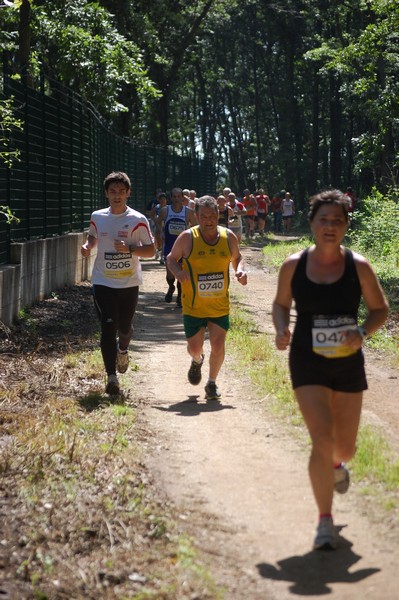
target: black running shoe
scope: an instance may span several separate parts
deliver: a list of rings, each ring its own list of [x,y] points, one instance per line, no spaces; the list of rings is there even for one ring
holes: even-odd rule
[[[112,396],[116,396],[120,394],[120,389],[118,380],[116,374],[112,374],[108,376],[108,379],[105,391],[108,395]]]
[[[215,382],[208,382],[206,386],[205,387],[205,398],[208,400],[218,400],[222,397]]]
[[[175,286],[174,285],[170,285],[168,290],[165,296],[165,302],[170,303],[172,300],[173,294],[175,290]]]
[[[202,354],[202,358],[201,363],[198,363],[193,360],[192,360],[190,368],[188,372],[188,376],[189,382],[193,385],[198,385],[200,382],[202,377],[201,373],[201,369],[203,364],[204,358],[204,354]]]

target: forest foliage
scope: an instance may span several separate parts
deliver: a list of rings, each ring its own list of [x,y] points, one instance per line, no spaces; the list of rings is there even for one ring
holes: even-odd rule
[[[5,63],[15,77],[27,77],[31,86],[39,86],[43,76],[49,81],[56,79],[83,95],[121,135],[133,138],[139,143],[174,147],[185,153],[213,156],[220,184],[228,184],[239,192],[244,188],[264,187],[270,194],[280,189],[291,189],[298,202],[322,187],[354,187],[363,198],[375,187],[384,193],[398,185],[399,61],[399,3],[393,0],[354,0],[348,3],[329,0],[155,0],[102,0],[98,2],[83,0],[16,0],[4,2],[0,10],[0,43],[6,50]]]

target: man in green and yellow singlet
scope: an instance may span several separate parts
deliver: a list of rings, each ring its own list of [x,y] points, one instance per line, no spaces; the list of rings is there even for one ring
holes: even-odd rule
[[[198,385],[201,380],[201,369],[204,359],[203,348],[206,328],[208,328],[211,351],[209,359],[209,378],[205,388],[205,397],[209,400],[218,400],[221,396],[216,384],[216,379],[224,360],[226,335],[229,327],[229,268],[231,263],[238,281],[242,286],[247,284],[247,276],[236,235],[230,230],[224,227],[218,226],[218,204],[212,196],[203,196],[198,200],[195,208],[198,224],[180,234],[167,257],[168,268],[182,285],[182,303],[185,335],[187,339],[187,348],[192,360],[187,376],[191,384]]]

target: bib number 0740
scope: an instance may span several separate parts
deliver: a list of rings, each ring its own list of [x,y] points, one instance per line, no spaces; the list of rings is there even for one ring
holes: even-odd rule
[[[223,281],[205,281],[199,283],[199,290],[202,291],[222,290],[223,288]]]

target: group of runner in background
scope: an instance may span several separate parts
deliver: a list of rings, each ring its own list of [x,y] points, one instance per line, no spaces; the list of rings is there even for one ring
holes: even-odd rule
[[[264,235],[268,230],[276,234],[290,235],[293,218],[295,214],[295,204],[290,192],[283,190],[275,194],[270,198],[262,187],[253,193],[248,189],[244,189],[242,195],[237,195],[230,187],[225,187],[220,194],[214,196],[217,201],[219,210],[219,224],[225,226],[233,231],[240,242],[244,234],[246,238],[252,238],[255,234]],[[146,214],[150,221],[156,242],[157,248],[157,259],[164,265],[165,257],[162,247],[164,238],[169,235],[166,227],[171,217],[175,222],[177,213],[186,214],[184,207],[191,211],[195,212],[195,205],[198,198],[195,190],[177,188],[173,188],[169,196],[160,189],[156,190],[154,197],[147,206]],[[165,207],[173,205],[176,193],[179,197],[178,206],[174,206],[171,210]]]
[[[276,192],[271,198],[262,187],[252,193],[246,188],[239,196],[229,187],[225,187],[220,193],[213,195],[217,201],[219,210],[219,225],[223,225],[232,230],[240,243],[244,234],[247,239],[253,237],[257,234],[265,235],[268,231],[275,234],[291,235],[293,219],[297,211],[291,192],[284,190]],[[147,205],[146,212],[155,238],[157,250],[156,258],[161,264],[165,264],[165,257],[163,249],[166,222],[159,218],[161,211],[165,213],[170,212],[166,207],[173,204],[173,193],[177,191],[179,195],[179,212],[183,211],[183,206],[195,213],[195,206],[198,199],[196,190],[176,187],[171,191],[169,195],[160,189],[157,189],[152,200]],[[352,187],[347,187],[345,193],[348,203],[348,211],[350,215],[356,210],[358,199]]]

